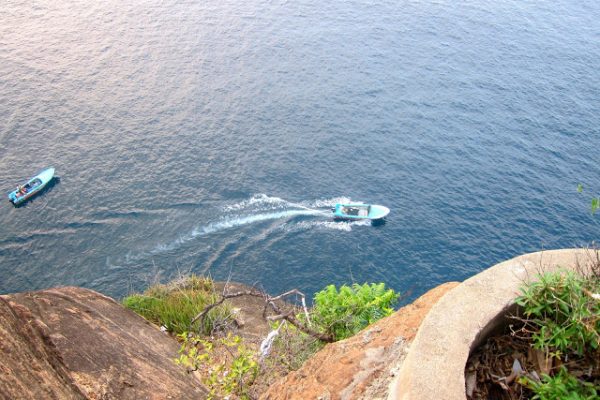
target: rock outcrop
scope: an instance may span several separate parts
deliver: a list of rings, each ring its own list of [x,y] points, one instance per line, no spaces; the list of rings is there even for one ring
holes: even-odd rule
[[[87,289],[68,287],[64,288],[0,296],[0,399],[204,399],[208,393],[192,375],[188,375],[171,361],[177,354],[178,346],[176,342],[153,325],[108,297]]]
[[[431,290],[411,304],[402,308],[392,315],[377,322],[351,338],[328,345],[305,363],[299,370],[292,373],[271,387],[260,399],[266,400],[305,399],[320,399],[324,400],[345,399],[382,399],[387,397],[389,385],[407,353],[409,347],[422,321],[434,304],[447,292],[459,284],[455,282],[449,282]]]

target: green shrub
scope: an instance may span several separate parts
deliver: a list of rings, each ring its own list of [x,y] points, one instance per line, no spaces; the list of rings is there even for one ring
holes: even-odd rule
[[[598,392],[592,383],[581,381],[572,375],[562,366],[560,370],[556,375],[552,377],[543,373],[540,383],[534,380],[526,377],[520,379],[520,383],[529,388],[535,393],[531,400],[587,400],[598,399]]]
[[[123,305],[155,324],[165,326],[169,332],[180,333],[191,329],[200,332],[208,334],[213,330],[217,321],[226,320],[231,311],[225,305],[216,307],[210,311],[202,326],[199,320],[190,328],[190,321],[208,305],[216,301],[216,296],[212,288],[212,280],[193,275],[183,280],[165,285],[155,285],[149,288],[142,294],[134,294],[123,299]]]
[[[532,334],[533,347],[542,350],[547,354],[564,361],[564,365],[559,360],[560,370],[552,376],[543,374],[540,382],[527,377],[520,378],[519,382],[530,389],[535,393],[533,399],[539,400],[562,399],[579,400],[598,399],[599,385],[589,382],[585,382],[570,374],[566,367],[580,359],[597,359],[600,354],[600,301],[596,298],[600,288],[600,282],[598,274],[594,272],[588,276],[579,275],[572,272],[560,271],[541,275],[538,281],[529,284],[521,289],[521,294],[516,301],[523,309],[526,327]]]
[[[597,350],[600,344],[600,302],[592,297],[591,293],[598,293],[598,280],[593,277],[586,278],[571,272],[558,272],[541,275],[538,281],[530,284],[522,289],[522,294],[516,300],[517,304],[523,307],[527,322],[536,329],[533,335],[534,347],[541,349],[547,349],[558,355],[572,351],[579,355],[583,354],[587,348]]]
[[[233,395],[241,399],[248,399],[250,387],[257,377],[259,369],[255,353],[246,347],[240,337],[229,334],[225,337],[217,339],[204,339],[196,335],[184,332],[178,336],[182,342],[178,358],[174,360],[176,364],[184,366],[190,371],[200,370],[203,382],[209,389],[209,399],[216,397],[226,397]]]
[[[340,340],[351,336],[372,323],[386,316],[390,315],[393,311],[392,305],[396,302],[399,296],[391,289],[386,289],[384,283],[370,284],[365,283],[361,286],[357,284],[350,286],[343,285],[338,291],[334,285],[330,285],[315,295],[312,313],[312,321],[322,331],[333,336],[334,340]]]

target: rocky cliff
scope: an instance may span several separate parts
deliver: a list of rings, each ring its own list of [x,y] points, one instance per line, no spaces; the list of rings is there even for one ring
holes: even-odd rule
[[[177,353],[178,347],[176,342],[151,324],[108,297],[82,288],[69,287],[35,292],[0,296],[0,399],[204,399],[207,393],[192,375],[187,375],[171,361]]]
[[[329,400],[340,399],[361,399],[370,400],[387,398],[389,385],[407,353],[409,347],[422,321],[434,304],[447,292],[459,284],[455,282],[449,282],[431,290],[411,304],[402,308],[392,315],[377,322],[351,338],[328,345],[305,363],[302,367],[271,387],[260,399],[266,400],[313,399]]]
[[[207,397],[207,392],[193,375],[188,375],[172,361],[179,347],[176,342],[153,325],[108,297],[87,289],[67,287],[41,291],[0,296],[0,399],[202,399]],[[402,362],[423,319],[434,304],[458,283],[447,283],[432,290],[387,318],[381,320],[349,339],[328,345],[305,363],[301,369],[292,373],[271,387],[261,398],[269,400],[290,399],[382,399],[387,397],[389,384]],[[254,336],[264,336],[267,328],[256,322],[256,328],[265,328]]]

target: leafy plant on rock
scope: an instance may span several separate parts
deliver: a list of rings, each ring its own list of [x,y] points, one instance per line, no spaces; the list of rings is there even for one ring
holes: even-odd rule
[[[397,300],[399,296],[394,290],[386,288],[384,283],[374,284],[366,283],[362,285],[354,284],[352,286],[342,285],[338,291],[334,285],[330,285],[315,295],[311,320],[323,331],[333,336],[335,340],[345,339],[353,335],[370,324],[393,313],[393,305]]]
[[[590,275],[577,274],[571,271],[561,271],[540,275],[538,281],[529,284],[521,289],[521,294],[515,301],[523,308],[525,331],[530,333],[533,347],[542,351],[550,359],[555,359],[556,370],[542,375],[541,379],[531,375],[522,376],[518,382],[533,391],[535,400],[565,399],[578,400],[599,399],[600,383],[597,378],[598,362],[600,357],[600,274],[598,274],[598,265],[592,267]],[[584,373],[579,367],[579,373],[576,377],[568,370],[576,367],[578,360],[591,360],[591,366]]]
[[[600,345],[600,302],[591,295],[598,292],[598,280],[592,277],[587,279],[570,271],[540,275],[539,281],[530,284],[522,290],[522,294],[516,300],[517,304],[523,307],[524,315],[528,318],[527,322],[536,329],[533,335],[534,347],[540,349],[548,349],[558,356],[572,351],[581,356],[587,348],[597,350]]]
[[[190,371],[201,370],[202,381],[209,389],[209,399],[233,395],[247,400],[250,387],[258,375],[259,369],[254,352],[247,348],[240,337],[229,334],[225,337],[214,339],[204,339],[197,335],[184,332],[178,336],[182,342],[179,352],[179,357],[175,360],[176,364],[185,366]]]
[[[531,389],[535,394],[531,400],[594,400],[598,400],[598,392],[593,383],[581,381],[569,373],[563,366],[555,376],[551,376],[547,374],[543,374],[541,380],[537,381],[526,376],[520,379],[521,384]]]

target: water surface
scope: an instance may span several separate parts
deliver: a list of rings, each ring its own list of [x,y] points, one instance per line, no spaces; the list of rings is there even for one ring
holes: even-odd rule
[[[274,294],[296,287],[310,294],[329,283],[381,281],[414,297],[442,282],[467,278],[493,264],[528,251],[586,245],[598,238],[600,221],[589,213],[590,196],[600,194],[598,151],[600,143],[600,4],[595,1],[373,1],[301,1],[99,2],[72,1],[65,4],[43,1],[8,1],[0,4],[0,186],[5,192],[46,166],[54,165],[61,180],[26,206],[16,209],[6,201],[0,204],[0,294],[63,285],[80,285],[117,297],[181,273],[196,272],[263,286]],[[393,210],[384,226],[333,222],[327,211],[336,201],[383,203]],[[583,195],[575,192],[579,181],[586,186]]]

